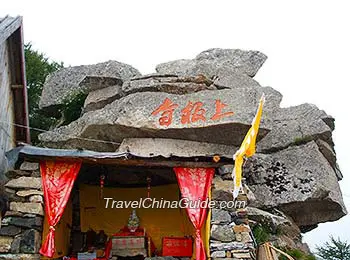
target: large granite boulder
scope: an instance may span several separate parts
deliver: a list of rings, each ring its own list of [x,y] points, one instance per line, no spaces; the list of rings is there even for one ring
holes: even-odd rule
[[[121,98],[123,94],[122,91],[122,87],[118,85],[114,85],[104,88],[89,92],[89,93],[86,98],[84,104],[83,112],[85,112],[97,110],[102,108],[108,104],[111,103],[117,99]]]
[[[214,86],[212,81],[203,75],[193,76],[180,77],[175,75],[157,74],[152,74],[134,78],[129,81],[125,82],[122,89],[125,94],[126,95],[138,92],[164,92],[174,94],[186,94],[193,93],[205,90],[214,90],[218,89]]]
[[[258,51],[246,51],[238,49],[225,49],[215,48],[204,51],[191,60],[178,60],[164,63],[157,65],[156,70],[158,73],[169,74],[174,74],[183,76],[203,74],[210,78],[217,76],[221,77],[231,75],[229,74],[236,73],[245,74],[252,77],[256,74],[267,58],[267,56]]]
[[[221,77],[217,77],[214,81],[214,85],[219,89],[230,88],[236,88],[255,87],[260,87],[260,84],[255,80],[249,76],[245,74],[235,72],[229,75]]]
[[[291,220],[287,218],[284,214],[279,214],[279,215],[268,212],[257,208],[251,207],[247,207],[247,211],[249,219],[255,221],[266,228],[267,229],[272,233],[276,233],[280,230],[286,226],[292,226],[293,224]],[[282,212],[277,212],[280,213]]]
[[[231,158],[238,148],[234,146],[230,146],[226,145],[211,143],[190,141],[187,140],[175,139],[147,138],[128,138],[123,140],[123,141],[118,149],[118,152],[129,152],[133,155],[140,157],[150,158],[151,157],[159,157],[159,156],[167,158],[174,156],[175,157],[189,158],[198,157],[212,157],[216,155],[223,156],[221,157]]]
[[[136,77],[126,81],[122,85],[116,84],[102,88],[89,92],[84,104],[84,112],[100,109],[116,100],[127,95],[138,92],[163,92],[175,94],[186,94],[193,93],[205,90],[214,90],[218,89],[213,84],[213,82],[202,75],[200,75],[193,77],[179,77],[175,75],[153,74]],[[106,84],[98,83],[98,79],[95,85],[102,85],[106,86]]]
[[[193,59],[173,61],[157,65],[155,74],[141,76],[139,72],[128,65],[113,61],[100,64],[67,68],[55,73],[47,79],[40,105],[47,111],[54,110],[77,91],[84,91],[88,94],[85,100],[84,113],[79,119],[67,125],[42,134],[38,137],[44,146],[56,148],[88,149],[98,151],[126,152],[143,157],[212,157],[215,153],[226,159],[231,157],[241,143],[255,115],[259,99],[264,92],[266,99],[257,144],[257,154],[248,160],[244,167],[244,174],[251,189],[247,199],[252,206],[265,210],[254,209],[249,216],[259,222],[268,222],[276,228],[283,228],[294,235],[283,234],[275,237],[279,245],[286,243],[302,248],[300,231],[309,231],[319,223],[336,220],[346,214],[338,182],[342,177],[337,161],[332,136],[334,128],[334,119],[325,112],[310,104],[304,104],[292,107],[280,108],[282,94],[270,87],[263,87],[253,78],[267,57],[258,51],[246,51],[234,49],[210,49],[199,54]],[[212,198],[219,201],[232,201],[232,162],[219,170],[213,181],[214,186]],[[33,185],[22,183],[26,175],[13,171],[12,175],[21,177],[7,184],[7,189],[12,189],[15,196],[19,186],[34,189]],[[214,225],[228,225],[230,215],[214,211],[213,215],[217,220]],[[211,243],[215,250],[222,251],[233,246],[240,247],[239,242]],[[17,194],[20,199],[29,198],[30,191]],[[214,228],[213,233],[231,233],[228,229],[224,231]],[[284,212],[288,218],[275,213]]]
[[[45,82],[39,106],[45,111],[50,114],[57,115],[58,109],[67,99],[71,99],[81,92],[87,93],[93,90],[106,87],[111,85],[120,84],[124,81],[136,76],[140,76],[141,75],[138,70],[129,65],[115,61],[109,61],[92,65],[86,65],[64,68],[55,72],[48,77]],[[84,79],[87,77],[94,77],[92,76],[107,77],[110,79],[99,80],[89,79]]]
[[[278,111],[273,119],[274,124],[272,130],[259,144],[258,149],[262,152],[268,152],[280,150],[286,148],[291,145],[296,145],[305,143],[312,140],[321,139],[332,145],[333,145],[332,138],[332,132],[334,128],[334,119],[323,111],[318,109],[315,105],[309,104],[302,104],[302,105],[279,109]]]
[[[181,135],[181,139],[231,145],[239,145],[247,132],[255,115],[259,100],[263,92],[264,88],[246,88],[242,89],[228,89],[217,91],[207,90],[185,95],[178,95],[159,92],[147,92],[131,94],[113,102],[102,109],[85,113],[82,117],[68,125],[40,135],[39,139],[47,146],[63,148],[81,148],[104,151],[115,151],[116,147],[112,144],[91,141],[86,138],[117,142],[122,142],[124,138],[139,137],[167,138],[178,139]],[[269,117],[273,117],[275,105],[268,100],[264,111],[270,116],[262,119],[259,138],[265,136],[270,128]],[[77,138],[85,138],[84,141]]]
[[[271,212],[264,211],[260,209],[251,207],[247,207],[247,211],[249,219],[256,222],[256,225],[264,227],[265,232],[269,232],[269,240],[274,245],[280,248],[285,248],[287,247],[292,248],[296,248],[310,255],[310,251],[306,244],[302,242],[301,230],[299,228],[291,219],[282,212],[274,208]]]
[[[319,150],[316,142],[312,141],[305,144],[297,146],[292,146],[278,152],[269,154],[259,154],[248,160],[244,169],[249,186],[256,196],[255,206],[262,208],[279,208],[293,219],[298,226],[312,226],[316,224],[328,221],[334,221],[344,216],[347,212],[344,205],[336,174],[327,160]]]

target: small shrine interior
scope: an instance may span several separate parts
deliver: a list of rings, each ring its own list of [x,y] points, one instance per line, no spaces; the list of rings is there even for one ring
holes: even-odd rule
[[[63,215],[56,228],[55,237],[56,250],[54,258],[65,256],[73,259],[143,259],[147,257],[162,256],[185,257],[192,258],[195,254],[195,230],[189,218],[185,208],[179,208],[174,204],[169,206],[168,202],[181,201],[181,194],[175,172],[172,167],[156,167],[83,164],[73,187],[70,198]],[[208,226],[203,224],[202,235],[205,247],[209,246]],[[45,237],[49,229],[46,219],[44,223],[43,238]]]

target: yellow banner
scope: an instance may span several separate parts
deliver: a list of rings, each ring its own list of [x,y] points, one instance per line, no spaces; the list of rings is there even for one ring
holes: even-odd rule
[[[233,158],[235,161],[235,165],[233,170],[232,177],[234,181],[233,198],[236,199],[242,186],[242,168],[244,157],[250,157],[255,154],[256,140],[258,132],[262,114],[262,110],[265,100],[264,94],[260,100],[258,109],[256,114],[252,122],[251,127],[248,131],[238,151],[234,154]]]

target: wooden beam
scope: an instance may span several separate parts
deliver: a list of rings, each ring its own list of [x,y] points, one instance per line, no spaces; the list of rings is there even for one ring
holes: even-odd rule
[[[11,85],[11,88],[14,89],[23,89],[24,87],[24,85]]]
[[[14,31],[9,39],[8,38],[9,58],[11,88],[13,95],[14,108],[15,116],[15,124],[21,125],[28,126],[27,99],[25,86],[24,69],[25,71],[24,65],[25,66],[22,59],[24,54],[23,51],[23,45],[21,28],[20,27],[15,31]],[[28,142],[28,135],[29,129],[18,126],[15,127],[16,137],[16,141],[24,142]]]
[[[0,44],[1,44],[9,38],[17,29],[21,27],[22,23],[22,17],[19,16],[15,18],[9,17],[5,17],[0,24]]]
[[[202,168],[216,168],[225,165],[231,162],[224,161],[216,163],[215,162],[199,161],[182,161],[178,160],[150,159],[137,159],[131,158],[133,159],[123,158],[112,158],[114,159],[108,158],[101,159],[93,158],[72,157],[66,158],[68,157],[63,157],[39,156],[41,157],[26,155],[25,158],[29,161],[53,160],[72,161],[82,161],[83,163],[90,164],[110,165],[131,166],[156,167],[167,167],[171,168],[176,167]]]

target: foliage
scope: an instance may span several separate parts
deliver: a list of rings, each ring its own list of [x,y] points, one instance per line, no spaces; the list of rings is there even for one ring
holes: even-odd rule
[[[252,231],[255,239],[257,243],[257,244],[261,244],[266,242],[270,240],[270,234],[269,229],[262,225],[258,225],[254,227]]]
[[[302,251],[298,249],[280,249],[292,257],[297,260],[316,260],[316,257],[314,255],[310,255],[305,253]],[[282,255],[280,255],[279,258],[279,260],[288,260],[288,258]]]
[[[306,144],[306,143],[311,141],[313,140],[312,136],[307,136],[303,137],[296,137],[294,140],[294,145],[299,145]]]
[[[56,118],[48,117],[42,114],[39,109],[39,102],[44,83],[47,76],[57,70],[63,67],[63,62],[59,63],[54,61],[50,61],[44,54],[36,50],[33,50],[31,43],[29,43],[24,46],[25,54],[26,72],[27,84],[29,108],[29,123],[31,127],[47,130],[56,122]],[[31,129],[31,137],[33,144],[37,143],[37,137],[40,132]]]
[[[77,119],[81,116],[82,110],[85,100],[87,96],[87,93],[82,90],[81,90],[74,92],[67,98],[63,101],[63,105],[61,109],[61,112],[63,116],[63,120],[62,125],[64,125],[68,124]]]
[[[336,239],[335,238],[331,236],[330,238],[330,242],[326,242],[323,246],[319,247],[317,247],[317,250],[316,255],[326,260],[346,260],[350,259],[350,244],[347,243],[347,241],[341,241],[340,238]]]

